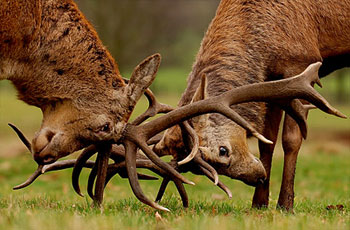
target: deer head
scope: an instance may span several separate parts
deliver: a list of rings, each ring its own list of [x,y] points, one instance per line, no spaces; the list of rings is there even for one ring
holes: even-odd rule
[[[264,167],[259,159],[250,153],[247,142],[247,131],[236,123],[222,115],[213,113],[215,114],[205,114],[191,119],[191,124],[199,139],[199,154],[202,159],[214,167],[218,173],[234,179],[238,179],[250,185],[255,185],[263,181],[266,177],[266,173]],[[178,157],[178,153],[188,152],[184,143],[182,131],[178,125],[167,130],[161,142],[159,142],[155,148],[157,152],[167,152]],[[207,87],[207,82],[204,76],[192,99],[192,103],[198,101],[204,100],[208,98]]]
[[[116,89],[111,85],[108,89],[108,85],[100,90],[97,88],[85,93],[91,95],[90,99],[78,96],[75,98],[63,99],[48,103],[46,103],[41,107],[43,112],[43,120],[41,128],[35,136],[32,142],[32,150],[34,158],[39,164],[49,164],[59,159],[92,143],[104,142],[108,142],[119,139],[136,103],[141,96],[154,79],[160,63],[160,55],[156,54],[148,58],[136,67],[128,83]]]

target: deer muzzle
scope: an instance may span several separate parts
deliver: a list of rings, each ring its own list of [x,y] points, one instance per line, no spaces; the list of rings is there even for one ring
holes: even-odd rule
[[[58,159],[64,155],[68,155],[63,153],[62,154],[62,149],[58,147],[60,146],[64,146],[57,143],[59,143],[62,136],[54,131],[51,130],[47,128],[45,128],[38,132],[35,138],[33,139],[32,144],[32,151],[34,159],[39,165],[48,164],[55,162]]]
[[[227,167],[221,167],[217,169],[218,173],[222,175],[225,175],[233,179],[237,179],[240,180],[245,183],[252,186],[256,186],[263,183],[266,179],[267,176],[266,171],[262,163],[259,159],[252,155],[242,160],[241,158],[240,160],[235,162],[231,162]]]

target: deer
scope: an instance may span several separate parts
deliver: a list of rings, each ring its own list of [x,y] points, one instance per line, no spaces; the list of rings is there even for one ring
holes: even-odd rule
[[[180,193],[184,195],[183,183],[194,184],[183,176],[170,164],[163,161],[149,145],[160,140],[157,134],[175,125],[185,123],[188,119],[209,113],[220,113],[234,121],[263,142],[271,143],[241,116],[229,108],[232,105],[252,101],[286,100],[300,97],[310,101],[326,112],[340,116],[341,114],[310,86],[319,80],[312,74],[306,74],[296,78],[273,82],[263,82],[233,89],[219,96],[202,100],[174,109],[160,103],[151,103],[149,109],[136,120],[129,122],[130,115],[141,95],[145,93],[151,101],[152,94],[148,93],[148,88],[155,78],[161,59],[158,53],[147,58],[135,68],[129,80],[123,79],[114,60],[100,40],[96,32],[72,0],[55,1],[51,0],[34,0],[23,2],[4,1],[0,3],[0,77],[12,81],[18,92],[19,98],[28,104],[39,107],[43,114],[43,121],[40,129],[30,143],[19,130],[12,126],[33,155],[34,160],[38,163],[38,168],[28,180],[17,188],[26,187],[46,170],[52,170],[79,165],[98,151],[97,161],[92,166],[91,162],[87,162],[97,176],[94,196],[99,205],[102,201],[103,186],[112,174],[107,174],[110,167],[107,161],[111,158],[122,164],[119,168],[126,169],[128,179],[134,193],[139,200],[157,209],[168,211],[166,208],[148,199],[143,193],[139,185],[136,168],[150,162],[159,173],[176,182]],[[250,175],[244,176],[253,182],[261,180],[265,172],[260,161],[254,158],[255,165],[259,170],[259,174],[248,169]],[[193,128],[189,128],[188,136],[193,139],[195,145],[189,156],[183,158],[182,163],[186,163],[194,158],[197,152],[196,137],[193,133]],[[71,161],[57,161],[61,158],[84,148],[81,158]],[[146,123],[145,119],[158,113],[166,113],[165,115]],[[137,149],[142,149],[147,158],[138,159]],[[298,118],[298,110],[287,109],[290,115]],[[115,154],[115,145],[122,145],[122,154]],[[288,86],[294,86],[282,92],[274,89]],[[315,73],[314,68],[312,68],[308,72]],[[123,158],[123,163],[116,155]]]
[[[120,139],[126,124],[137,101],[143,93],[153,81],[161,59],[159,53],[151,56],[137,66],[128,84],[123,80],[116,63],[108,51],[103,45],[96,32],[72,0],[57,1],[53,0],[33,0],[29,1],[0,1],[0,80],[6,79],[12,82],[18,93],[18,98],[30,105],[38,107],[42,110],[43,118],[41,128],[36,134],[30,146],[33,157],[38,164],[40,168],[93,143],[109,143],[113,138]]]
[[[350,1],[334,1],[330,0],[319,2],[311,0],[277,1],[221,0],[216,13],[204,37],[187,81],[187,87],[178,103],[179,107],[191,104],[195,101],[211,98],[238,87],[280,79],[287,79],[300,74],[312,63],[316,63],[315,71],[322,78],[337,69],[350,66]],[[292,212],[294,199],[294,182],[297,157],[302,141],[307,135],[307,128],[306,124],[307,112],[311,107],[307,105],[302,105],[300,98],[289,101],[278,100],[267,103],[250,102],[230,107],[243,117],[255,128],[274,144],[268,143],[259,140],[260,159],[266,172],[266,179],[257,184],[253,198],[252,207],[258,208],[267,207],[269,203],[269,182],[272,158],[282,116],[282,111],[300,104],[299,116],[292,116],[286,112],[284,117],[282,137],[282,144],[284,152],[284,164],[282,182],[277,207]],[[237,169],[249,165],[254,165],[254,156],[250,153],[247,141],[251,134],[234,122],[219,114],[207,114],[191,119],[191,124],[199,138],[199,150],[198,154],[220,174],[236,179],[240,179],[247,183],[253,183],[244,175],[246,171]],[[181,160],[183,156],[179,153],[188,152],[183,131],[178,125],[166,131],[161,141],[156,145],[155,150],[159,155],[173,155]],[[159,201],[169,180],[164,180],[157,198]],[[184,171],[192,171],[184,165],[178,169]],[[206,75],[206,82],[202,80],[202,75]]]

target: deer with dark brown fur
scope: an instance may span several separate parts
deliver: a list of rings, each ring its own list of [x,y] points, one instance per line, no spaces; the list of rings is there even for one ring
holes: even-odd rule
[[[94,30],[72,0],[59,1],[53,0],[32,0],[30,1],[0,1],[0,77],[11,81],[18,90],[19,98],[29,104],[41,108],[43,115],[42,127],[33,140],[32,148],[35,160],[40,163],[50,163],[83,147],[89,141],[105,140],[113,133],[121,133],[123,126],[127,121],[136,102],[153,80],[160,61],[159,55],[155,55],[138,67],[137,76],[129,85],[125,84],[119,72],[117,65],[109,53],[102,44]]]
[[[154,79],[160,63],[160,55],[156,54],[148,58],[135,68],[128,85],[122,78],[114,60],[102,44],[96,32],[85,18],[72,0],[32,0],[28,1],[0,1],[0,80],[7,79],[11,81],[17,89],[19,99],[31,105],[39,107],[43,113],[43,119],[41,128],[36,134],[31,144],[25,140],[39,166],[37,172],[39,173],[45,164],[49,164],[73,152],[93,144],[99,144],[100,149],[109,150],[102,145],[109,145],[113,142],[117,142],[122,136],[128,120],[136,103]],[[158,162],[174,174],[184,178],[169,166],[159,160]]]
[[[322,77],[337,69],[350,65],[350,0],[341,1],[331,0],[322,1],[304,0],[289,1],[285,0],[222,0],[203,40],[191,73],[190,73],[186,90],[182,96],[179,106],[183,106],[197,100],[214,97],[234,88],[250,84],[292,77],[301,73],[312,63],[323,62],[318,74]],[[199,137],[199,153],[204,160],[215,168],[218,173],[250,183],[258,181],[260,171],[261,179],[263,174],[259,168],[259,164],[249,152],[246,139],[251,134],[224,116],[217,114],[211,114],[192,119],[192,125]],[[304,118],[286,115],[284,120],[282,140],[285,158],[283,177],[278,203],[278,207],[289,210],[293,210],[294,190],[294,178],[297,156],[302,141],[302,137],[306,137],[306,125],[307,107],[299,111]],[[232,106],[233,110],[249,121],[252,126],[274,143],[276,142],[279,126],[282,116],[282,110],[300,103],[296,100],[288,102],[275,100],[270,103],[248,103]],[[275,144],[269,144],[259,141],[260,157],[267,174],[267,178],[263,184],[258,184],[253,199],[253,207],[261,207],[268,206],[269,198],[269,182],[272,156]],[[171,154],[177,156],[182,152],[187,152],[181,128],[177,126],[166,132],[163,139],[155,148],[159,154]],[[208,80],[205,86],[200,86],[201,78],[204,74]]]

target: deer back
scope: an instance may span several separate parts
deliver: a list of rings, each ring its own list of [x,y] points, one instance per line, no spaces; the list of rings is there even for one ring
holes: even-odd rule
[[[212,21],[203,39],[187,83],[187,87],[180,100],[179,107],[191,103],[200,88],[201,77],[205,75],[207,79],[207,85],[203,94],[203,98],[216,96],[236,87],[249,84],[291,77],[301,73],[312,63],[319,61],[324,61],[320,71],[324,74],[345,66],[349,66],[349,58],[336,66],[331,64],[332,59],[350,54],[350,1],[324,1],[320,5],[318,1],[306,0],[298,0],[292,1],[282,0],[276,1],[222,0]],[[245,130],[224,116],[217,114],[210,114],[192,120],[192,124],[199,137],[202,157],[214,166],[218,172],[233,178],[247,179],[247,174],[255,176],[254,172],[249,171],[252,167],[254,160],[249,151],[246,140],[249,135]],[[269,106],[264,103],[245,103],[231,107],[238,113],[247,120],[259,131],[263,133],[266,126],[269,122],[266,117]],[[182,142],[181,128],[174,128],[166,133],[161,143],[156,146],[160,149],[175,149],[174,153],[183,151],[184,146],[179,146],[173,143]]]

